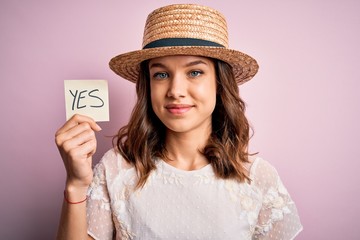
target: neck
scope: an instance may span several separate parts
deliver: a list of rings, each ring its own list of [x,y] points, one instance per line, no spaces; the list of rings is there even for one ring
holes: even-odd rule
[[[166,134],[166,147],[168,160],[167,162],[171,165],[177,168],[185,170],[194,170],[199,169],[203,167],[208,164],[208,160],[206,158],[201,152],[206,145],[209,137],[210,137],[211,129],[210,131],[202,132],[201,133],[197,132],[179,133],[168,130]]]

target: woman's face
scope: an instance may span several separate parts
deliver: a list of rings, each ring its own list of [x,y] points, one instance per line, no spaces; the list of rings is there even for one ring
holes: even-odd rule
[[[171,131],[182,133],[193,131],[199,131],[199,133],[211,133],[211,116],[216,104],[216,78],[214,62],[210,59],[204,57],[192,56],[168,56],[153,59],[149,61],[150,83],[152,107],[155,113],[165,126]]]

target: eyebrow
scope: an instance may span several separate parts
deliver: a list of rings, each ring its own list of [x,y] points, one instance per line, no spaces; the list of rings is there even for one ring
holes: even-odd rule
[[[195,60],[197,61],[190,62],[185,65],[185,67],[193,66],[196,65],[200,64],[209,65],[207,63],[201,60]]]
[[[195,60],[197,61],[193,61],[186,64],[185,65],[184,67],[188,67],[193,66],[200,64],[208,65],[207,63],[201,60]],[[166,66],[165,65],[161,63],[155,63],[157,62],[150,64],[149,69],[153,68],[154,67],[166,68]]]

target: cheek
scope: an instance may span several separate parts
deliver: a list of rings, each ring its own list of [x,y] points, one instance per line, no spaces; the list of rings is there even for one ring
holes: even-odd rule
[[[206,84],[204,84],[198,87],[196,91],[197,91],[198,95],[199,96],[200,96],[205,100],[209,102],[214,102],[215,104],[216,98],[216,93],[217,95],[216,88],[216,84],[212,82]]]
[[[150,91],[150,95],[151,105],[156,115],[159,109],[159,105],[161,105],[161,93],[160,89],[156,88],[151,85]]]
[[[156,96],[152,90],[150,94],[151,105],[154,110],[156,110],[154,108],[156,105]]]
[[[212,112],[215,108],[216,103],[217,89],[216,82],[214,79],[214,81],[210,86],[208,90],[208,98],[211,103]]]
[[[151,102],[152,104],[155,98],[156,98],[155,93],[157,92],[156,89],[153,84],[150,83],[150,94]]]

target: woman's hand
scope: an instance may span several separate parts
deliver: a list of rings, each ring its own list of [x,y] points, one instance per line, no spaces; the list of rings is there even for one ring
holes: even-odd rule
[[[101,129],[92,118],[81,115],[75,115],[65,123],[56,133],[55,137],[56,143],[65,166],[67,174],[66,185],[66,190],[72,197],[74,199],[85,193],[93,178],[92,163],[92,156],[96,150],[97,144],[95,135],[95,131],[100,131]]]

